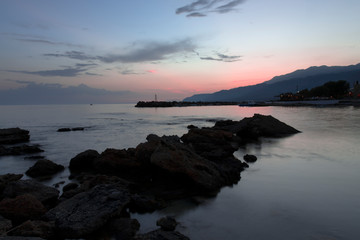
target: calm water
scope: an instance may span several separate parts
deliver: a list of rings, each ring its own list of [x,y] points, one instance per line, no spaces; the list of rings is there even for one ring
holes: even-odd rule
[[[246,153],[255,154],[259,159],[241,174],[242,180],[235,186],[223,188],[216,198],[204,199],[204,203],[198,206],[190,202],[178,202],[169,208],[150,214],[132,216],[140,220],[142,226],[141,231],[145,232],[156,228],[155,223],[158,218],[167,215],[175,216],[180,223],[177,229],[194,240],[199,239],[291,239],[308,240],[360,239],[360,117],[360,108],[347,107],[343,108],[272,107],[250,108],[230,106],[142,109],[135,108],[131,105],[44,105],[40,106],[0,106],[0,128],[19,127],[30,130],[32,144],[40,144],[45,151],[42,155],[55,162],[68,166],[69,160],[77,154],[88,149],[94,149],[101,152],[108,148],[123,148],[134,147],[145,140],[146,136],[150,133],[161,135],[181,135],[187,132],[186,126],[190,124],[201,126],[212,126],[215,120],[224,119],[239,120],[257,113],[271,115],[303,132],[283,139],[264,139],[260,144],[250,144],[238,150],[235,155],[240,158]],[[26,160],[22,157],[0,157],[0,174],[10,173],[23,173],[34,164],[34,160]],[[68,171],[65,171],[44,184],[51,185],[60,181],[67,181]],[[64,127],[86,127],[85,131],[58,133],[57,129]]]

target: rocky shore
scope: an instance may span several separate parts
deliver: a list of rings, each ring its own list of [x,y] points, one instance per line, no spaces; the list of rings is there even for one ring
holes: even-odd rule
[[[9,174],[0,176],[0,239],[92,239],[103,238],[126,239],[190,239],[176,231],[177,221],[168,215],[155,223],[161,228],[145,234],[138,234],[139,222],[131,217],[131,213],[142,213],[151,212],[165,207],[175,200],[204,196],[215,196],[222,187],[236,184],[240,179],[240,172],[250,166],[246,163],[256,161],[256,156],[244,155],[244,162],[234,157],[233,153],[242,145],[263,137],[281,137],[300,132],[270,116],[256,114],[252,117],[237,121],[218,121],[212,128],[200,128],[189,126],[189,131],[182,136],[159,136],[152,134],[148,135],[147,141],[129,149],[107,149],[101,153],[90,149],[78,154],[70,160],[69,165],[71,183],[64,186],[61,192],[56,188],[43,185],[41,179],[63,170],[64,166],[56,164],[46,159],[40,158],[25,174],[33,179],[23,180],[23,175]],[[16,139],[15,134],[25,134],[21,129],[12,130],[14,136],[9,137],[9,129],[0,129],[0,144],[16,144],[12,141],[7,142],[3,139]],[[27,154],[21,151],[14,153],[4,150],[5,154]],[[12,149],[17,146],[4,146],[0,145],[0,149]],[[15,142],[29,141],[29,136]]]

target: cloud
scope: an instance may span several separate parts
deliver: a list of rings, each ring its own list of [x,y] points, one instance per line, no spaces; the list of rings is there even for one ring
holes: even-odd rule
[[[44,55],[42,56],[53,57],[64,57],[79,60],[95,60],[98,58],[91,56],[87,55],[83,52],[79,51],[66,51],[66,52],[61,54],[55,53],[42,54]]]
[[[16,38],[15,40],[23,42],[33,43],[37,43],[51,45],[58,45],[70,47],[74,47],[83,48],[84,46],[77,44],[68,43],[62,42],[57,42],[44,39],[34,38]]]
[[[103,56],[98,56],[97,59],[103,62],[108,63],[118,62],[127,63],[136,63],[141,62],[156,61],[165,59],[170,55],[183,52],[190,52],[194,50],[197,46],[189,39],[185,39],[183,40],[171,43],[155,42],[148,42],[144,44],[139,48],[123,54],[110,54]]]
[[[187,13],[186,17],[203,17],[207,16],[208,13],[221,13],[219,14],[227,13],[233,11],[235,11],[237,6],[246,1],[244,0],[197,0],[197,1],[179,8],[176,10],[176,14],[178,14]]]
[[[198,52],[194,51],[199,57],[202,60],[216,61],[227,62],[233,62],[240,61],[242,56],[238,55],[228,55],[220,53],[215,53],[215,56],[210,56],[202,57]]]
[[[48,70],[40,71],[19,71],[9,70],[6,72],[12,72],[19,73],[36,75],[44,77],[52,77],[56,76],[65,77],[75,77],[79,75],[81,75],[79,74],[88,70],[88,69],[81,68],[77,67],[76,68],[70,67],[63,69]]]

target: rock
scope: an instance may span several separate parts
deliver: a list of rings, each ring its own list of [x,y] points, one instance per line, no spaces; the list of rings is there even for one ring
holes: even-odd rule
[[[68,132],[72,130],[69,128],[61,128],[56,131],[58,132]]]
[[[11,182],[17,181],[21,179],[23,176],[23,174],[7,174],[3,175],[0,175],[0,196],[1,194],[7,185]]]
[[[93,165],[94,161],[100,157],[100,155],[96,150],[92,150],[90,149],[80,153],[70,160],[70,164],[69,167],[70,171],[74,172],[78,172],[89,171],[93,170]]]
[[[85,237],[104,226],[112,217],[119,216],[124,207],[129,203],[130,199],[129,193],[119,188],[115,185],[99,185],[88,191],[78,194],[73,197],[62,202],[54,208],[48,211],[45,216],[46,220],[55,221],[55,225],[57,233],[66,238],[81,238]]]
[[[131,240],[132,240],[136,233],[139,229],[140,227],[140,223],[135,219],[126,218],[122,217],[123,218],[116,218],[111,220],[107,225],[107,231],[111,233],[112,237],[112,239]]]
[[[141,195],[137,194],[132,194],[131,197],[131,201],[129,205],[129,208],[130,212],[143,213],[149,213],[153,212],[158,209],[164,208],[165,206],[165,204],[161,201],[155,199],[148,196]]]
[[[0,240],[44,240],[43,238],[35,237],[30,237],[14,236],[7,236],[3,237],[0,237]]]
[[[8,219],[9,219],[16,223],[20,223],[27,220],[32,219],[39,219],[46,211],[46,209],[40,201],[32,195],[28,194],[17,196],[17,197],[13,199],[6,198],[8,199],[3,199],[0,203],[0,214]]]
[[[72,128],[71,131],[82,131],[86,128],[82,127],[74,127],[76,128]]]
[[[10,230],[7,234],[10,236],[15,236],[34,237],[38,237],[46,239],[49,239],[54,238],[55,234],[54,229],[55,231],[55,223],[53,222],[46,222],[38,220],[29,220],[27,221],[26,221],[20,225]]]
[[[31,167],[26,171],[26,174],[31,177],[36,178],[40,177],[49,176],[64,170],[64,166],[57,164],[49,160],[45,159],[40,159]]]
[[[174,231],[178,223],[177,222],[173,217],[167,216],[162,218],[158,220],[157,219],[156,225],[161,227],[162,230],[167,231]]]
[[[119,150],[117,149],[107,149],[101,153],[100,157],[94,161],[94,167],[97,171],[97,172],[106,174],[117,175],[132,177],[136,178],[137,175],[141,174],[141,166],[142,168],[141,162],[137,161],[134,154],[130,150],[130,152],[124,149]]]
[[[218,190],[221,186],[222,182],[221,176],[215,164],[205,159],[198,155],[187,146],[179,142],[171,141],[167,141],[164,139],[152,154],[150,160],[151,164],[159,168],[171,176],[179,178],[185,185],[186,180],[190,180],[192,186],[196,186],[202,189],[211,191]]]
[[[7,148],[2,146],[0,146],[0,156],[13,155],[19,155],[37,153],[42,152],[44,151],[37,146],[35,145],[29,145],[23,144],[25,145],[11,147]]]
[[[14,198],[18,196],[26,194],[30,194],[32,195],[45,205],[51,205],[57,201],[59,195],[59,191],[57,189],[50,187],[44,185],[36,181],[32,180],[18,180],[20,181],[11,182],[6,186],[3,192],[2,197],[3,198]]]
[[[69,183],[63,187],[63,192],[66,192],[77,188],[80,186],[76,183]]]
[[[258,159],[257,158],[255,155],[251,155],[247,154],[243,156],[243,159],[247,162],[253,163],[254,162]]]
[[[5,218],[0,215],[0,236],[6,235],[6,233],[11,227],[12,229],[12,225],[11,220],[9,220]]]
[[[254,116],[250,118],[245,118],[239,122],[240,128],[237,133],[237,135],[247,138],[254,139],[261,137],[282,137],[288,135],[295,134],[301,132],[271,116],[267,116],[259,114],[254,114]]]
[[[27,130],[22,129],[18,128],[8,128],[6,129],[0,129],[0,144],[13,144],[25,142],[28,142],[30,138],[29,131]]]
[[[155,230],[145,234],[143,234],[138,235],[133,239],[138,240],[190,240],[189,238],[180,233],[176,231],[166,231],[159,229],[160,230]]]

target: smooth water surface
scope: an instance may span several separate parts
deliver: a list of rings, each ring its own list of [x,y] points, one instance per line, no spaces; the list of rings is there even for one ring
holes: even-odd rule
[[[178,230],[193,239],[297,239],[322,240],[345,239],[360,239],[360,143],[360,109],[352,107],[332,108],[297,107],[254,107],[222,106],[167,108],[135,108],[131,105],[120,105],[50,105],[32,106],[0,106],[0,128],[18,127],[30,130],[32,144],[40,144],[45,151],[42,155],[55,162],[68,166],[70,159],[84,150],[93,149],[101,152],[108,148],[123,148],[134,147],[145,140],[146,136],[151,133],[162,135],[181,135],[187,132],[186,126],[192,124],[200,127],[213,125],[215,120],[226,119],[239,120],[257,113],[271,115],[303,132],[302,133],[279,139],[264,139],[260,142],[249,144],[238,150],[235,154],[240,160],[245,153],[256,154],[258,161],[250,165],[249,169],[241,173],[242,178],[237,185],[223,188],[217,196],[211,199],[204,199],[202,204],[197,205],[192,202],[181,201],[166,209],[150,214],[132,214],[142,223],[141,231],[146,232],[155,228],[156,219],[165,215],[173,215],[180,223]],[[24,173],[35,161],[18,157],[0,157],[0,173]],[[56,130],[63,127],[85,127],[85,131],[60,133]],[[68,171],[64,171],[46,184],[51,184],[61,181],[67,181]]]

